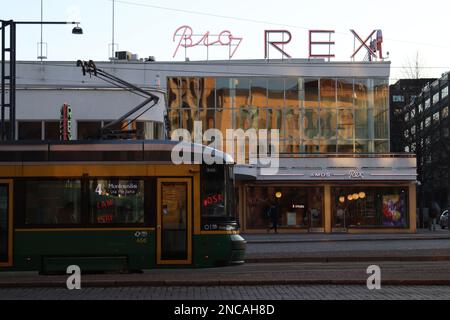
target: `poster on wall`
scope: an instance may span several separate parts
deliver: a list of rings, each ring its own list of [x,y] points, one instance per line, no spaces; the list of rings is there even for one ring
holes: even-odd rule
[[[385,195],[382,197],[383,205],[383,226],[396,226],[400,227],[405,225],[405,203],[400,195]]]

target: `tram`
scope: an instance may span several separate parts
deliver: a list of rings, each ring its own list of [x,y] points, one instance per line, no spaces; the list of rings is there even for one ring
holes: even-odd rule
[[[170,155],[177,143],[170,141],[128,141],[5,143],[0,145],[0,271],[38,271],[42,273],[64,273],[69,265],[77,265],[84,271],[134,271],[162,267],[212,267],[244,263],[246,241],[240,236],[234,200],[234,180],[232,160],[227,154],[214,150],[216,159],[223,159],[222,164],[208,165],[204,163],[174,165]],[[194,159],[196,150],[189,155]]]

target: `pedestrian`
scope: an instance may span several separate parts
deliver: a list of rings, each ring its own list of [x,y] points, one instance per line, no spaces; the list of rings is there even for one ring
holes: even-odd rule
[[[440,212],[440,207],[434,200],[431,205],[430,220],[430,231],[436,231],[437,217],[439,216]]]
[[[268,232],[270,232],[270,230],[274,230],[276,234],[277,232],[278,234],[278,226],[279,208],[277,200],[276,200],[272,202],[268,210],[270,221],[272,225],[269,229],[268,227]]]

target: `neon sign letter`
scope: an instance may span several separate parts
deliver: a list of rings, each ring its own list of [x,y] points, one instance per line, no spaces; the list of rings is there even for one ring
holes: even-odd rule
[[[230,47],[229,58],[232,58],[239,47],[243,39],[242,37],[236,37],[228,30],[224,30],[214,37],[216,37],[215,41],[210,42],[210,37],[215,35],[211,35],[209,31],[208,31],[201,35],[197,35],[193,34],[193,29],[189,26],[185,25],[178,28],[175,32],[173,36],[173,41],[178,43],[173,55],[174,58],[176,56],[180,47],[189,48],[199,46],[203,46],[207,47],[217,45]],[[198,41],[194,41],[194,37],[198,37]],[[230,50],[232,46],[235,46],[234,50]],[[177,37],[179,38],[177,42]]]
[[[368,45],[367,46],[367,41],[369,41],[372,37],[377,31],[378,30],[375,30],[363,41],[361,37],[352,29],[349,31],[351,31],[355,38],[359,40],[361,43],[361,44],[351,57],[352,58],[354,58],[358,52],[359,52],[362,47],[365,47],[368,51],[370,55],[376,58],[376,53],[372,47]]]
[[[267,59],[269,55],[269,45],[273,46],[276,50],[277,50],[284,56],[288,58],[292,57],[284,51],[284,50],[279,47],[279,45],[283,45],[290,43],[292,36],[290,32],[286,30],[265,30],[264,36],[265,46],[265,59]],[[282,41],[270,41],[269,38],[270,34],[281,34],[282,36]],[[284,37],[285,33],[288,37],[288,40],[284,40]]]
[[[335,33],[335,31],[331,30],[309,30],[309,58],[326,58],[330,59],[335,57],[335,55],[330,53],[331,54],[313,54],[312,50],[313,45],[328,45],[330,49],[332,45],[335,45],[335,41],[331,41],[331,35]],[[330,39],[329,41],[313,41],[313,34],[328,34]]]

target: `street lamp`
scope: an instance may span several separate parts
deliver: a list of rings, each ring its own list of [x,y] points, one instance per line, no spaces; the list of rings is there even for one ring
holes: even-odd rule
[[[0,141],[9,140],[13,141],[15,136],[16,106],[16,35],[16,25],[20,24],[31,25],[50,25],[73,24],[77,25],[72,30],[72,34],[83,34],[82,30],[79,26],[80,22],[47,21],[24,21],[4,20],[0,20],[1,24],[0,28],[1,34],[1,102]],[[9,130],[6,130],[5,123],[5,112],[8,107],[9,111]],[[6,54],[9,53],[9,74],[5,74],[6,68]],[[9,26],[9,47],[6,47],[6,30]],[[7,101],[6,88],[7,84],[9,87],[9,98]]]

